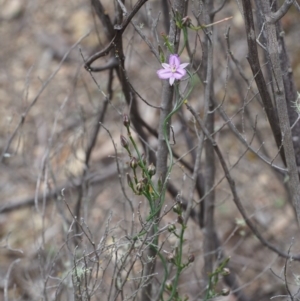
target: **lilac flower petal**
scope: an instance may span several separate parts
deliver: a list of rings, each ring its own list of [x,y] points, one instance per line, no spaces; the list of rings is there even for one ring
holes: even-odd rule
[[[165,69],[170,69],[170,65],[165,63],[162,63],[162,67]]]
[[[173,85],[175,81],[175,77],[170,77],[169,80],[170,85],[172,86]]]
[[[161,69],[157,71],[157,74],[160,79],[167,79],[173,76],[173,73],[169,70],[165,69]]]
[[[180,64],[179,68],[182,69],[186,68],[189,64],[190,63],[182,63],[184,64]]]
[[[177,79],[181,79],[182,77],[186,75],[186,70],[184,69],[177,69],[175,73],[173,73],[173,76]]]
[[[169,61],[169,65],[171,66],[175,66],[177,70],[178,67],[179,69],[180,64],[180,60],[178,56],[179,55],[170,55]]]

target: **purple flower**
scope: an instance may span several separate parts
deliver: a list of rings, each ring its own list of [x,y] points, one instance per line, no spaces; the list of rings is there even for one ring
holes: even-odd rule
[[[186,63],[180,64],[180,60],[177,54],[171,54],[169,58],[169,64],[163,63],[162,64],[163,69],[157,70],[157,74],[160,79],[169,79],[169,82],[171,86],[172,86],[176,78],[178,80],[180,79],[187,74],[185,69],[189,64],[190,63]]]

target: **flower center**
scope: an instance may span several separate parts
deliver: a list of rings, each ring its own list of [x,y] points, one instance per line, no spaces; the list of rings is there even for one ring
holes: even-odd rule
[[[175,65],[172,65],[171,68],[171,72],[174,73],[175,73],[177,69]]]

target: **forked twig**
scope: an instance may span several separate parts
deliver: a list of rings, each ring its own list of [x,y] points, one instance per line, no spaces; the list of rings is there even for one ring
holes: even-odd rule
[[[243,217],[246,223],[253,233],[259,240],[263,245],[279,255],[284,258],[290,258],[297,261],[300,261],[300,254],[296,255],[291,255],[279,249],[275,246],[268,242],[260,233],[252,222],[248,217],[238,195],[236,190],[235,183],[231,176],[228,168],[222,153],[214,139],[211,136],[205,127],[203,122],[192,107],[186,102],[187,109],[192,113],[201,129],[204,133],[207,138],[213,146],[216,153],[219,159],[221,165],[223,169],[230,188],[233,196],[233,200],[239,211]]]

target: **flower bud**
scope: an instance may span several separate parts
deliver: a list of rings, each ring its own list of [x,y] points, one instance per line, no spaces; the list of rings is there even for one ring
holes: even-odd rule
[[[195,258],[194,254],[190,254],[188,257],[188,259],[189,263],[190,263],[194,262]]]
[[[148,167],[148,172],[150,177],[153,177],[151,176],[155,175],[156,171],[156,168],[152,162]]]
[[[228,296],[230,294],[230,290],[227,288],[223,288],[221,292],[221,295],[224,296]]]
[[[187,17],[182,18],[182,25],[189,27],[191,23],[191,18],[189,16],[185,16]]]
[[[140,194],[142,194],[143,191],[145,187],[145,184],[141,181],[139,181],[136,187],[137,192]]]
[[[178,214],[181,215],[182,212],[180,203],[178,203],[173,206],[173,211]]]
[[[129,128],[130,126],[130,122],[129,118],[127,114],[124,114],[123,117],[123,123],[126,128]]]
[[[171,263],[174,263],[175,255],[172,253],[168,253],[166,257],[167,261]]]
[[[146,185],[148,183],[148,179],[145,177],[143,178],[142,178],[141,182]]]
[[[230,274],[230,269],[225,267],[224,269],[223,267],[222,274],[224,276],[226,276]]]
[[[122,135],[120,135],[120,139],[122,147],[125,147],[123,148],[127,149],[129,145],[127,139]]]
[[[137,160],[135,157],[132,157],[130,161],[130,166],[132,169],[136,169],[138,165],[138,161]]]
[[[170,291],[171,291],[173,287],[172,283],[169,279],[167,282],[166,280],[165,287]]]
[[[173,232],[176,230],[176,226],[173,224],[168,226],[168,231],[172,233]]]

